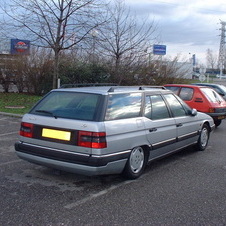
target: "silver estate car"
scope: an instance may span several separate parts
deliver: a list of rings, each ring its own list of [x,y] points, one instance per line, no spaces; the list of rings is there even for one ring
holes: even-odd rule
[[[23,116],[21,124],[19,140],[15,144],[16,153],[19,157],[30,162],[65,171],[87,175],[117,174],[121,173],[128,178],[133,179],[138,178],[144,170],[147,163],[151,161],[177,151],[188,146],[192,145],[198,150],[204,151],[207,146],[210,133],[214,128],[214,124],[212,118],[204,113],[200,113],[190,107],[171,91],[160,87],[127,87],[119,86],[107,87],[102,87],[65,88],[53,90],[41,99],[28,113]]]

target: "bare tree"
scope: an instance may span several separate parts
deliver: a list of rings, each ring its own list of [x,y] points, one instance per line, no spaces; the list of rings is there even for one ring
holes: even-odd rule
[[[5,23],[9,26],[10,25],[18,35],[26,37],[33,41],[32,44],[43,47],[51,48],[54,53],[54,63],[53,84],[53,88],[57,88],[57,80],[59,77],[59,59],[61,51],[71,48],[81,42],[90,32],[94,28],[98,27],[104,21],[99,21],[95,18],[100,8],[100,0],[82,0],[78,1],[72,0],[24,0],[25,1],[17,0],[12,0],[9,2],[5,0],[5,4],[1,4],[6,15],[5,19],[6,19]],[[9,24],[9,19],[11,20]]]
[[[187,78],[191,77],[192,73],[192,68],[188,66],[187,62],[185,61],[181,62],[180,60],[180,56],[179,55],[175,56],[175,57],[163,60],[161,59],[151,59],[149,65],[145,66],[142,67],[139,73],[135,76],[135,80],[136,84],[157,85],[163,85],[169,83],[183,83]]]
[[[17,70],[16,64],[17,65],[18,58],[17,56],[13,56],[13,57],[8,54],[4,54],[1,56],[0,73],[0,82],[3,88],[4,92],[9,92],[9,89],[11,84],[15,84],[15,74]]]
[[[25,61],[20,63],[24,65],[24,72],[23,70],[24,80],[24,85],[26,85],[26,88],[28,93],[32,93],[38,95],[42,95],[47,92],[51,89],[51,77],[53,73],[53,61],[51,57],[50,51],[43,48],[32,48],[32,54],[24,59],[24,60]]]
[[[45,92],[49,91],[51,84],[51,77],[53,69],[53,61],[51,60],[50,53],[45,49],[31,48],[32,53],[29,55],[24,55],[22,56],[5,54],[1,59],[2,67],[0,71],[0,80],[2,85],[5,92],[8,92],[11,84],[15,84],[19,93],[26,92],[39,95],[43,94]]]
[[[211,67],[209,68],[213,69],[217,67],[217,55],[213,53],[213,50],[209,49],[207,49],[206,56],[207,63],[207,67]]]
[[[148,22],[144,21],[140,21],[136,18],[135,14],[130,11],[122,0],[115,0],[113,6],[108,4],[106,12],[108,13],[109,20],[105,27],[97,30],[98,32],[96,40],[102,56],[105,56],[105,59],[108,59],[110,63],[113,67],[112,74],[114,78],[115,82],[120,83],[122,82],[124,74],[129,71],[130,71],[131,67],[137,63],[139,59],[144,59],[145,51],[150,43],[150,42],[154,40],[153,36],[156,29],[153,21]]]

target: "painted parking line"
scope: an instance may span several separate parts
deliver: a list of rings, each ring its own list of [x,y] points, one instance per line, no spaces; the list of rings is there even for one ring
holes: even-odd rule
[[[97,198],[108,193],[109,192],[110,192],[126,184],[129,184],[135,182],[134,180],[129,180],[131,181],[126,181],[117,185],[114,185],[107,189],[101,191],[97,193],[91,194],[87,197],[83,199],[77,201],[64,206],[64,208],[68,209],[72,209],[80,205]]]
[[[2,120],[6,120],[8,118],[2,117],[4,118],[0,118],[0,122]]]
[[[3,166],[16,163],[23,161],[24,160],[13,160],[15,161],[3,162],[5,163],[0,163],[0,167]]]
[[[1,137],[14,134],[19,134],[18,131],[14,131],[16,132],[4,133],[6,134],[0,134],[0,138]]]

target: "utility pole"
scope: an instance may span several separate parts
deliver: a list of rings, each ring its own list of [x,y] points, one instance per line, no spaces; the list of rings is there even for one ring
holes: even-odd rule
[[[226,30],[225,25],[226,27],[226,22],[221,21],[221,28],[218,30],[221,30],[221,36],[220,45],[219,54],[218,63],[218,67],[220,70],[220,79],[221,79],[223,71],[224,64],[225,62],[225,34]]]

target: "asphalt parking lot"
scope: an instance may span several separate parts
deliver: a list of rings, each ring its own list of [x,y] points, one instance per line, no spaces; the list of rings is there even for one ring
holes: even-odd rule
[[[226,225],[226,144],[226,120],[212,133],[208,148],[203,152],[195,152],[192,148],[152,163],[138,180],[128,181],[117,175],[97,177],[88,177],[57,171],[23,161],[16,156],[14,149],[14,144],[17,139],[20,125],[20,118],[12,117],[5,115],[0,115],[0,213],[0,225],[100,225]]]

